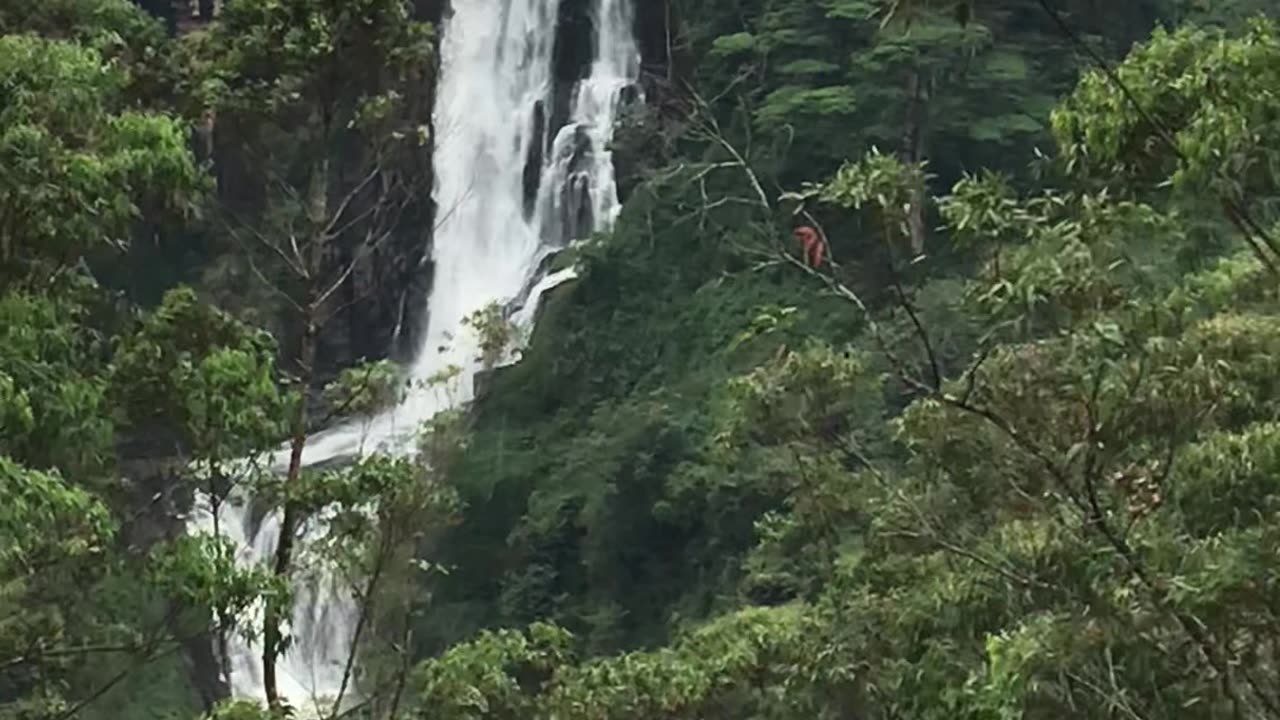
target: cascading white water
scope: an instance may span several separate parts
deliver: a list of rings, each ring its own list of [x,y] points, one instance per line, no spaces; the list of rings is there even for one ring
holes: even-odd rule
[[[639,55],[633,32],[631,0],[594,0],[593,58],[587,75],[573,86],[563,128],[547,127],[556,89],[553,68],[559,0],[456,0],[443,29],[441,81],[436,100],[435,195],[439,217],[433,240],[434,275],[421,347],[409,370],[410,391],[398,408],[377,417],[334,427],[309,440],[303,460],[307,466],[376,449],[409,453],[418,428],[440,411],[472,399],[474,377],[481,367],[478,339],[465,329],[463,319],[495,302],[505,307],[517,325],[531,322],[540,295],[573,273],[542,274],[545,259],[566,243],[611,226],[619,210],[609,143],[626,88],[639,78]],[[358,614],[351,597],[334,577],[322,573],[298,592],[290,626],[292,645],[278,664],[280,691],[292,706],[304,711],[318,699],[338,694]],[[279,518],[271,514],[253,522],[246,502],[223,505],[218,530],[238,545],[245,563],[269,562],[279,533]],[[239,696],[263,697],[260,648],[232,636],[227,652],[233,692]],[[453,366],[461,369],[457,391],[449,394],[424,382]],[[304,533],[313,538],[322,530],[315,521]],[[213,522],[207,511],[198,524],[209,530]],[[278,467],[288,462],[283,452],[273,459]],[[536,184],[529,188],[530,157]]]

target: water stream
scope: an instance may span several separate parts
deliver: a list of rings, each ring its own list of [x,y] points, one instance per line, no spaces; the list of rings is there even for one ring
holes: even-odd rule
[[[498,302],[517,325],[531,323],[539,296],[573,272],[545,273],[546,259],[567,244],[611,226],[619,209],[608,143],[626,91],[639,79],[639,54],[633,33],[631,0],[591,0],[590,62],[567,84],[557,73],[557,43],[573,42],[560,21],[560,0],[456,0],[442,27],[442,65],[435,112],[435,196],[439,214],[433,242],[434,273],[419,353],[408,369],[412,388],[399,406],[382,415],[333,427],[309,440],[303,461],[307,466],[378,450],[409,452],[419,426],[440,411],[472,399],[474,377],[481,368],[478,338],[462,324],[466,316]],[[281,695],[303,712],[318,699],[338,694],[358,610],[337,579],[322,572],[298,591],[290,625],[292,644],[277,666]],[[219,518],[219,531],[237,544],[246,563],[267,563],[275,549],[280,523],[275,515],[253,518],[247,502],[225,504]],[[260,647],[231,636],[227,650],[231,689],[236,696],[263,697]],[[462,369],[454,392],[419,385],[451,366]],[[319,531],[314,524],[301,532],[314,537]],[[282,451],[275,460],[281,467],[288,459]],[[208,512],[197,524],[212,526]]]

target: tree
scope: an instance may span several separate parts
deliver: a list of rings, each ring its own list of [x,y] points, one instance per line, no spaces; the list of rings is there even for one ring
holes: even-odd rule
[[[4,36],[0,38],[0,75],[6,78],[5,98],[0,114],[0,164],[3,174],[0,193],[0,273],[10,286],[40,287],[62,275],[90,253],[126,246],[131,224],[143,202],[182,213],[202,187],[202,179],[188,150],[185,126],[166,115],[127,109],[124,92],[127,75],[96,52],[72,43],[27,36]]]
[[[1202,273],[1181,277],[1176,258],[1190,236],[1175,217],[1134,201],[1086,191],[1053,192],[1023,201],[1012,200],[999,179],[964,180],[939,206],[957,241],[1005,246],[986,255],[989,266],[972,282],[964,315],[989,338],[958,371],[951,357],[939,354],[910,294],[900,292],[896,314],[909,331],[898,337],[875,323],[870,329],[888,367],[917,399],[898,421],[908,454],[903,465],[856,455],[885,491],[858,562],[866,574],[842,591],[861,594],[847,611],[897,626],[894,636],[848,633],[863,657],[926,657],[905,675],[891,663],[867,671],[868,687],[902,687],[877,701],[883,712],[985,712],[1054,717],[1068,711],[1102,715],[1108,707],[1136,717],[1167,716],[1194,706],[1203,717],[1275,716],[1275,688],[1258,673],[1269,661],[1245,648],[1268,648],[1264,591],[1244,579],[1261,571],[1246,560],[1272,552],[1270,536],[1252,530],[1258,520],[1216,508],[1199,488],[1205,481],[1271,495],[1240,468],[1269,453],[1269,413],[1263,409],[1272,386],[1254,365],[1273,342],[1263,263],[1229,255]],[[900,206],[893,173],[881,173],[879,189],[867,191],[868,162],[850,166],[825,187],[824,198],[853,210],[871,198],[881,220]],[[919,566],[886,586],[873,544],[883,542],[883,563],[914,555]],[[910,621],[915,601],[924,609],[941,598],[963,611]],[[962,638],[988,637],[983,665],[966,660]],[[930,652],[903,639],[924,634],[936,643],[941,632],[958,639]],[[856,293],[828,276],[824,282],[866,312]],[[1172,499],[1185,491],[1199,498],[1195,510]],[[953,559],[937,582],[926,579],[947,556]],[[960,683],[974,691],[949,698],[943,689]],[[1218,400],[1225,385],[1236,402]]]
[[[1223,31],[1187,27],[1172,33],[1158,31],[1150,42],[1140,47],[1113,73],[1094,72],[1083,79],[1077,91],[1054,116],[1055,131],[1071,164],[1143,194],[1175,192],[1181,206],[1225,213],[1227,220],[1247,238],[1265,264],[1275,266],[1280,246],[1268,227],[1275,219],[1275,152],[1264,139],[1271,133],[1269,117],[1276,109],[1268,94],[1250,92],[1251,88],[1273,86],[1280,66],[1280,38],[1274,21],[1258,17],[1240,37],[1227,37]]]
[[[155,432],[166,426],[178,453],[209,476],[208,497],[214,504],[215,518],[218,503],[231,490],[231,477],[242,473],[283,437],[287,407],[281,393],[275,367],[276,348],[273,339],[203,302],[190,288],[178,288],[167,293],[161,306],[142,317],[133,332],[120,338],[113,359],[115,406],[123,410],[135,428]]]
[[[96,281],[93,269],[111,265],[137,236],[141,222],[188,217],[208,184],[189,149],[188,125],[157,109],[168,52],[158,27],[130,4],[113,0],[61,0],[49,3],[0,3],[0,313],[4,348],[0,352],[0,520],[6,540],[0,554],[0,573],[5,619],[0,628],[0,717],[68,718],[90,711],[95,704],[136,711],[135,676],[146,667],[167,678],[145,694],[158,711],[183,712],[187,684],[166,659],[209,631],[232,625],[251,600],[264,591],[268,577],[235,568],[233,549],[217,538],[172,538],[180,529],[172,517],[192,487],[178,477],[143,495],[146,480],[127,471],[131,438],[147,425],[176,428],[169,451],[212,463],[265,442],[273,420],[246,412],[273,412],[272,346],[214,312],[200,311],[191,292],[175,292],[162,310],[146,318]]]
[[[195,296],[180,291],[135,335],[125,334],[116,348],[102,339],[98,289],[83,282],[78,289],[44,296],[10,291],[0,296],[3,344],[0,354],[1,498],[7,511],[0,520],[7,543],[0,551],[0,579],[8,621],[0,624],[1,716],[25,707],[17,717],[70,717],[104,696],[146,666],[181,649],[193,639],[234,626],[250,601],[266,590],[268,577],[235,567],[235,551],[220,538],[193,537],[138,543],[137,519],[153,505],[177,504],[193,485],[175,479],[138,508],[134,478],[122,479],[116,437],[147,427],[173,427],[175,448],[160,448],[224,474],[230,452],[250,454],[275,441],[270,402],[276,395],[270,369],[271,353],[245,351],[243,330],[224,323],[219,327],[191,312]],[[116,660],[108,677],[97,657]],[[215,502],[226,487],[213,487]]]
[[[231,379],[244,367],[228,360],[238,352],[215,342],[189,353],[168,370],[142,362],[140,343],[132,339],[114,357],[93,326],[93,287],[82,287],[80,292],[44,297],[12,292],[0,296],[0,317],[4,317],[4,351],[0,353],[0,423],[5,431],[0,446],[0,496],[7,511],[0,522],[8,542],[0,551],[0,577],[8,621],[0,624],[1,716],[67,718],[106,695],[136,672],[208,632],[211,620],[217,628],[232,627],[249,602],[265,589],[265,576],[235,568],[234,551],[219,539],[193,537],[129,548],[127,534],[138,518],[128,481],[121,481],[114,439],[124,412],[185,430],[186,450],[203,463],[219,460],[218,451],[246,442],[245,423],[207,424],[213,414],[244,417],[263,397]],[[156,404],[140,415],[128,402],[112,403],[128,389]],[[192,401],[213,392],[214,412],[185,413],[180,410],[209,408]],[[118,659],[108,678],[94,669],[97,657]],[[199,337],[204,330],[189,317],[181,331]],[[157,495],[182,495],[182,487],[167,487]],[[251,372],[238,377],[260,379]]]
[[[127,99],[154,109],[173,98],[173,86],[176,76],[169,45],[162,26],[128,0],[51,0],[39,3],[28,3],[21,0],[6,0],[0,4],[0,32],[7,35],[34,34],[44,38],[71,42],[96,52],[111,61],[127,78],[124,85]]]
[[[263,223],[233,219],[230,225],[246,249],[246,260],[292,314],[299,337],[292,356],[296,399],[289,422],[290,455],[285,484],[298,485],[303,473],[303,454],[313,418],[308,392],[317,380],[318,344],[323,327],[353,301],[353,275],[373,254],[385,252],[406,208],[416,199],[420,180],[401,158],[421,153],[429,136],[425,127],[414,121],[413,86],[429,80],[432,60],[429,26],[415,21],[411,4],[401,0],[363,0],[359,2],[250,1],[229,4],[206,38],[198,39],[208,67],[198,77],[198,89],[223,121],[249,130],[245,142],[261,159],[261,172],[266,176],[267,204],[261,208]],[[263,632],[264,686],[272,708],[280,705],[274,664],[283,647],[280,626],[283,609],[277,600],[268,603]],[[302,517],[297,504],[286,499],[273,572],[282,579],[289,574]],[[367,75],[351,71],[365,67]]]
[[[827,672],[804,654],[811,648],[804,633],[811,627],[803,607],[743,610],[692,632],[668,648],[575,664],[571,633],[547,624],[534,624],[524,632],[508,630],[484,633],[474,641],[456,646],[441,657],[424,663],[419,672],[418,695],[412,718],[440,717],[449,720],[538,717],[639,719],[658,716],[671,718],[788,717],[811,710],[795,687],[782,694],[786,672]]]
[[[116,526],[104,504],[84,490],[69,485],[57,474],[29,470],[5,457],[0,457],[0,496],[5,497],[5,510],[0,513],[0,523],[5,539],[0,547],[0,579],[5,589],[0,605],[5,609],[6,622],[0,625],[0,698],[0,714],[8,716],[26,711],[39,715],[46,705],[58,706],[56,674],[61,670],[59,639],[71,619],[62,613],[80,605],[81,587],[101,575],[102,557],[107,553]]]
[[[1048,18],[1028,14],[1018,2],[982,2],[960,20],[953,15],[954,3],[912,4],[858,0],[800,3],[776,0],[745,14],[742,30],[712,38],[691,37],[691,44],[709,42],[705,71],[700,72],[700,93],[729,100],[716,109],[729,140],[753,158],[759,172],[789,185],[811,176],[812,169],[833,170],[830,158],[857,157],[874,146],[913,165],[929,161],[944,183],[953,181],[964,169],[985,165],[1003,168],[1004,158],[1019,157],[1047,139],[1048,116],[1057,96],[1074,82],[1074,65],[1067,40],[1050,32]],[[929,223],[923,197],[915,197],[909,214],[910,246],[919,254]],[[737,11],[714,3],[690,12],[701,20],[700,26],[723,27],[731,23],[717,14],[737,16]],[[730,123],[727,112],[750,113]]]

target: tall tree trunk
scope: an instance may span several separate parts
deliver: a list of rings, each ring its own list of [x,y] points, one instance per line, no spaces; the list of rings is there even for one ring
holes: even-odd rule
[[[903,161],[912,166],[927,160],[926,138],[927,92],[920,71],[916,69],[911,72],[908,81],[908,109],[902,148]],[[926,193],[922,184],[912,189],[909,203],[907,220],[909,232],[910,248],[913,257],[918,257],[924,253],[927,231],[925,219]]]
[[[315,355],[315,325],[313,317],[308,317],[301,345],[299,362],[303,369],[299,379],[302,395],[292,423],[290,446],[290,459],[286,477],[286,488],[293,488],[301,474],[303,453],[307,439],[307,422],[308,418],[306,394],[310,384]],[[266,604],[263,633],[263,676],[264,690],[269,706],[274,710],[281,709],[276,670],[277,661],[281,653],[282,637],[280,626],[289,608],[278,598],[270,598]],[[286,497],[272,571],[279,578],[286,578],[290,572],[299,519],[297,505]]]
[[[342,709],[342,704],[352,678],[355,663],[366,630],[371,622],[374,610],[373,597],[378,590],[385,566],[394,547],[394,539],[391,530],[384,530],[381,536],[375,564],[360,599],[360,608],[357,623],[351,639],[351,645],[344,665],[344,669],[338,692],[334,700],[330,716],[339,719]]]
[[[308,438],[308,393],[313,382],[320,320],[320,285],[327,247],[325,234],[328,212],[328,190],[329,162],[327,158],[317,161],[313,168],[309,196],[309,219],[313,229],[311,241],[307,249],[307,299],[304,307],[303,332],[298,355],[298,386],[301,394],[291,427],[290,458],[285,482],[286,494],[272,572],[283,580],[290,574],[300,514],[296,505],[288,496],[288,491],[297,485],[301,475],[303,454]],[[270,598],[266,605],[263,632],[263,684],[268,706],[274,710],[282,709],[276,670],[282,644],[281,623],[288,609],[278,598]]]

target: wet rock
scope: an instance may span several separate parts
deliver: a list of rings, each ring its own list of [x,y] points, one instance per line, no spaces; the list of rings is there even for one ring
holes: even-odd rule
[[[544,164],[545,154],[545,142],[541,141],[530,142],[523,172],[524,214],[526,219],[531,218],[536,208],[539,191],[539,185]],[[533,138],[538,139],[545,138],[547,130],[547,123],[545,102],[539,100],[535,105],[531,131]]]
[[[578,82],[589,75],[595,51],[595,19],[593,15],[593,0],[561,0],[558,9],[558,23],[553,53],[553,71],[552,108],[547,137],[554,138],[559,130],[568,123],[574,90]]]

